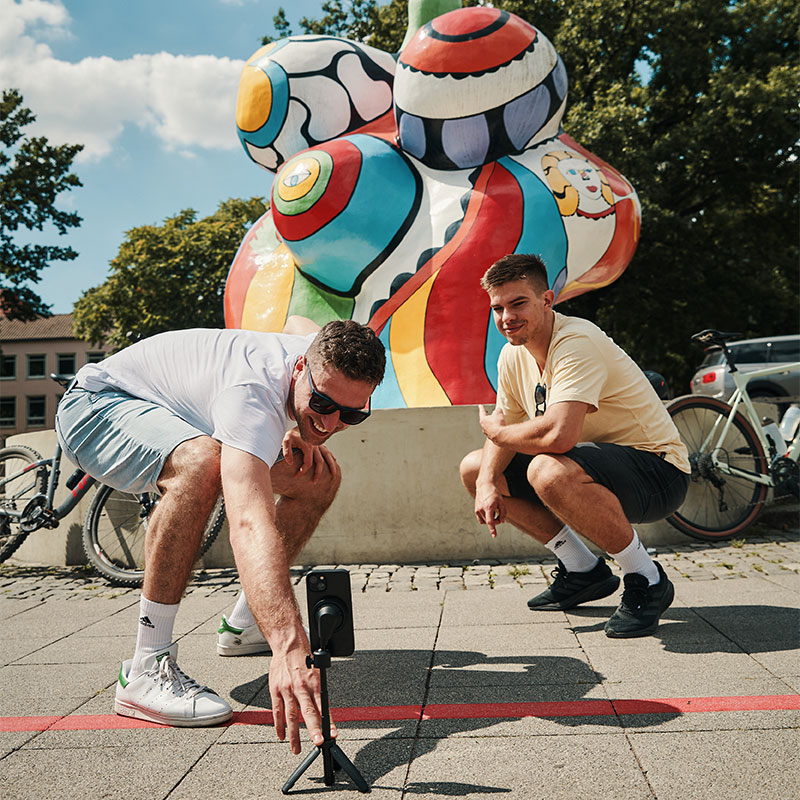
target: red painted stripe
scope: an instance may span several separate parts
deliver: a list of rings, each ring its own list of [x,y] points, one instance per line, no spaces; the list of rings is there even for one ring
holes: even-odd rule
[[[616,712],[622,715],[656,713],[679,713],[704,712],[800,710],[800,695],[777,695],[771,696],[696,697],[692,698],[673,698],[658,700],[612,700]]]
[[[542,717],[601,716],[644,714],[681,714],[698,712],[765,711],[800,710],[800,694],[788,695],[676,698],[629,700],[596,700],[479,704],[433,704],[426,706],[423,713],[422,706],[391,706],[357,707],[333,709],[332,714],[336,722],[423,719],[486,719]],[[67,717],[50,716],[0,717],[0,732],[59,730],[103,730],[149,728],[156,724],[117,715],[72,715]],[[244,724],[272,725],[273,721],[271,710],[246,710],[235,714],[229,725]]]
[[[609,700],[581,700],[579,701],[512,703],[478,704],[446,704],[425,706],[423,719],[481,719],[575,716],[606,716],[614,714],[614,710]]]
[[[35,731],[42,731],[47,729],[61,718],[57,716],[23,716],[21,717],[4,717],[0,718],[0,732]]]

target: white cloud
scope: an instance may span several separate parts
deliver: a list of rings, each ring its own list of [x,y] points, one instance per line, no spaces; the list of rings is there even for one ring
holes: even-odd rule
[[[243,62],[209,55],[185,56],[166,53],[139,55],[123,60],[101,57],[86,58],[74,63],[56,59],[46,41],[69,34],[69,15],[59,0],[0,0],[0,86],[19,88],[26,104],[36,115],[37,121],[29,130],[38,135],[46,135],[52,143],[83,143],[85,147],[80,160],[98,159],[108,156],[125,126],[133,124],[152,132],[168,149],[189,154],[193,148],[232,149],[240,147],[235,131],[235,106],[238,81]]]

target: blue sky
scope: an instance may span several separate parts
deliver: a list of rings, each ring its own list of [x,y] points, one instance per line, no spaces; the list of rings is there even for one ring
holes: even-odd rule
[[[83,225],[62,237],[52,236],[52,241],[70,245],[81,254],[73,262],[56,262],[44,272],[36,289],[56,314],[68,312],[84,291],[103,282],[127,230],[138,225],[159,223],[184,208],[195,208],[202,217],[213,212],[224,198],[267,195],[272,176],[249,160],[237,139],[234,117],[238,76],[243,62],[259,47],[261,35],[273,34],[272,18],[282,4],[296,33],[301,16],[321,17],[321,0],[29,0],[0,0],[0,86],[18,88],[38,120],[26,132],[47,137],[53,144],[84,143],[86,148],[73,165],[84,187],[60,196],[59,205],[82,215]]]

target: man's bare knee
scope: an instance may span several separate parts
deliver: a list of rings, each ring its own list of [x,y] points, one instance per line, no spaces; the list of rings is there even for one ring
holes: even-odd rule
[[[460,467],[460,474],[462,482],[469,493],[474,496],[476,492],[476,482],[480,467],[483,450],[477,450],[470,453],[461,460]]]
[[[567,470],[561,456],[546,454],[539,454],[532,459],[527,469],[527,479],[539,498],[546,504],[549,498],[562,486],[565,479]]]
[[[221,481],[220,464],[221,446],[219,442],[207,436],[201,436],[183,442],[174,449],[166,461],[158,482],[159,488],[173,491],[178,488],[195,496],[207,496],[215,499],[221,491]]]

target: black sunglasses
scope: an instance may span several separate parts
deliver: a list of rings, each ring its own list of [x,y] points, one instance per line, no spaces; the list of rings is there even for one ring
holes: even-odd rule
[[[535,406],[535,418],[543,415],[546,409],[546,387],[537,383],[534,394]]]
[[[306,363],[306,368],[311,394],[309,405],[312,410],[322,415],[327,415],[338,411],[341,421],[348,425],[355,425],[359,424],[368,418],[371,412],[369,400],[366,408],[357,409],[343,406],[337,403],[324,394],[318,391],[313,381],[309,367]]]

